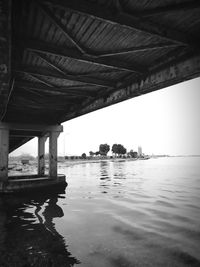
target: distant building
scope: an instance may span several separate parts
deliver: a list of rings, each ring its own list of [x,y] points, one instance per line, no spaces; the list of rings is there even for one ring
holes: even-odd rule
[[[138,157],[142,157],[142,147],[140,146],[138,146]]]

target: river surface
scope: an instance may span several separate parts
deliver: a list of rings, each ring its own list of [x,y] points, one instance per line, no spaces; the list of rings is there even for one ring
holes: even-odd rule
[[[68,185],[64,193],[44,194],[35,196],[6,197],[0,198],[0,267],[58,266],[107,267],[167,266],[171,267],[182,266],[200,266],[200,157],[181,158],[166,158],[132,161],[121,160],[117,161],[104,161],[75,164],[67,167],[64,163],[59,166],[59,172],[66,174]]]

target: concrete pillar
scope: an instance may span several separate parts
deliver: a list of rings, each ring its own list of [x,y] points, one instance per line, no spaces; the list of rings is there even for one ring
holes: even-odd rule
[[[38,137],[38,174],[39,176],[43,176],[45,173],[45,143],[47,139],[47,137],[43,137],[45,136],[41,137]]]
[[[57,178],[57,139],[60,133],[60,132],[51,131],[49,137],[49,176],[52,178]]]
[[[5,181],[8,179],[8,164],[9,146],[9,130],[6,128],[0,127],[0,182]]]

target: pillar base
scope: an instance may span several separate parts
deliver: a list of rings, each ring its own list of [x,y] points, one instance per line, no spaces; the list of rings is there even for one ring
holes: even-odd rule
[[[62,190],[64,194],[64,191],[67,185],[65,177],[65,175],[58,175],[56,179],[52,179],[48,176],[43,176],[41,177],[37,175],[30,175],[28,176],[15,176],[11,177],[6,181],[0,181],[0,194],[3,193],[23,193],[34,192],[45,192],[49,191],[53,192],[57,192],[57,190]]]

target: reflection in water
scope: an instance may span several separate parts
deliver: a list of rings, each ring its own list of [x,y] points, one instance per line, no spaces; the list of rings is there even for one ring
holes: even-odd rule
[[[60,226],[61,231],[70,244],[71,251],[75,252],[83,267],[119,267],[124,266],[129,267],[158,267],[162,266],[185,267],[189,266],[194,267],[200,266],[200,258],[199,254],[200,238],[199,223],[200,219],[199,198],[200,180],[199,158],[164,158],[145,161],[129,161],[121,160],[101,161],[97,163],[92,163],[86,168],[89,170],[85,176],[79,175],[85,171],[82,165],[71,167],[65,172],[69,182],[68,193],[68,205],[63,207],[64,211],[68,216],[67,228]]]
[[[109,163],[106,161],[101,161],[100,164],[100,179],[103,180],[109,180],[110,182],[110,178],[108,170],[109,166]]]
[[[200,245],[200,197],[199,193],[200,185],[200,177],[199,158],[164,158],[147,161],[126,161],[122,160],[104,161],[99,161],[95,163],[84,163],[66,167],[65,163],[59,171],[65,174],[69,185],[65,195],[61,193],[42,196],[14,197],[6,197],[0,198],[0,267],[28,267],[67,266],[96,267],[158,267],[162,266],[185,267],[200,267],[199,249]]]
[[[99,162],[99,166],[100,180],[100,188],[103,188],[103,192],[102,190],[101,193],[109,193],[109,192],[115,195],[115,197],[118,197],[118,193],[119,194],[123,193],[123,189],[125,180],[129,180],[130,177],[133,178],[135,174],[133,173],[131,169],[131,173],[130,174],[127,170],[127,161],[122,159],[117,159],[119,160],[107,161],[103,161]],[[135,185],[137,183],[138,185],[138,181],[134,181]]]
[[[117,161],[113,162],[114,167],[113,165],[115,171],[114,174],[114,179],[119,179],[119,180],[128,178],[125,176],[126,170],[126,161],[124,160],[119,160],[120,161],[116,162]]]
[[[56,204],[60,195],[52,195],[50,196],[43,196],[39,195],[32,197],[4,197],[0,199],[0,230],[1,234],[0,239],[0,267],[10,267],[14,266],[18,267],[33,266],[61,266],[70,267],[80,262],[76,258],[72,256],[68,250],[63,237],[57,232],[53,220],[55,218],[60,218],[64,216],[63,209]]]
[[[111,177],[110,176],[109,169],[109,165],[108,161],[101,161],[99,166],[100,168],[100,186],[102,189],[102,193],[106,194],[107,192],[108,194],[108,190],[110,186]]]

